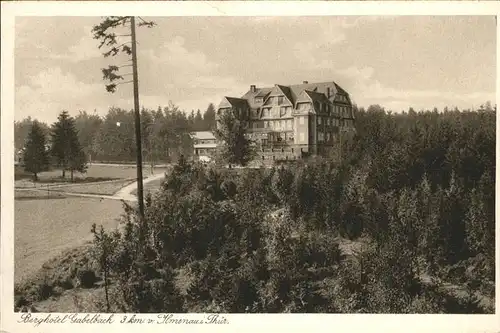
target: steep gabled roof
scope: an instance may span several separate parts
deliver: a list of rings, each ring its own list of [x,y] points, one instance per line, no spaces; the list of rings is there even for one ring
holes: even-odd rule
[[[239,108],[248,108],[248,103],[246,99],[230,97],[226,97],[227,101],[234,107]]]
[[[263,97],[264,101],[275,88],[279,89],[292,104],[295,105],[302,99],[306,98],[314,101],[323,102],[327,102],[333,98],[339,93],[345,95],[350,102],[349,94],[335,82],[331,81],[330,82],[308,83],[287,86],[275,84],[275,87],[256,88],[248,90],[241,98],[230,98],[232,101],[225,99],[226,103],[231,106],[243,106],[242,100],[245,100],[247,104],[245,106],[249,106],[252,111],[252,116],[255,116],[255,111],[260,109],[263,105],[262,103],[255,103],[255,97]],[[307,97],[300,95],[306,91]]]
[[[226,95],[222,101],[219,106],[219,108],[233,107],[236,108],[248,108],[248,101],[245,99],[240,98],[228,97]]]
[[[312,101],[316,101],[322,103],[329,103],[329,101],[325,94],[316,92],[314,91],[304,90],[305,93],[310,97]]]
[[[301,92],[305,90],[322,94],[324,94],[327,98],[328,88],[330,88],[330,96],[333,96],[339,93],[347,95],[349,94],[337,84],[332,81],[331,82],[309,83],[288,86],[291,92],[292,97],[295,101],[298,96],[299,96]]]
[[[289,88],[288,87],[276,84],[272,89],[270,93],[269,93],[264,101],[263,106],[270,105],[268,104],[267,104],[270,98],[284,95],[284,98],[285,96],[287,102],[284,104],[289,104],[294,105],[294,103],[291,97]]]
[[[286,86],[280,85],[277,84],[276,87],[282,91],[285,96],[292,105],[294,104],[294,101],[291,94],[290,88]]]
[[[295,105],[296,107],[297,103],[306,102],[310,102],[312,101],[310,95],[305,92],[307,91],[303,90],[302,92],[298,94],[295,100]]]
[[[240,98],[245,99],[246,99],[249,106],[253,109],[259,108],[262,104],[260,103],[255,103],[255,97],[261,97],[265,98],[271,92],[273,88],[255,88],[255,91],[249,90]]]
[[[190,134],[193,139],[204,140],[214,140],[215,138],[214,134],[212,132],[208,131],[196,131],[198,132],[194,132],[190,133]]]
[[[257,97],[265,97],[270,93],[272,89],[270,88],[262,88],[264,89],[259,89],[256,95],[254,96]]]

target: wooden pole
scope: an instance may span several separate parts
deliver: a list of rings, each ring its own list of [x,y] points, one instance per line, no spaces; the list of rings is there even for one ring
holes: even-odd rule
[[[137,57],[136,44],[135,17],[131,16],[131,23],[132,55],[133,79],[134,100],[135,118],[136,148],[137,150],[137,190],[138,202],[140,217],[144,219],[144,208],[143,189],[142,166],[142,145],[140,115],[139,90],[138,83]]]

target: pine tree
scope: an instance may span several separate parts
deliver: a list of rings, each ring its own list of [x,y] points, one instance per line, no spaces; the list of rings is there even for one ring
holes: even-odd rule
[[[215,132],[216,138],[222,143],[220,151],[221,158],[226,162],[230,164],[236,164],[245,165],[253,158],[253,151],[251,146],[251,142],[245,135],[246,132],[245,123],[237,118],[232,112],[224,112],[219,119],[220,127]]]
[[[194,126],[196,131],[199,131],[204,129],[203,118],[200,110],[198,109],[194,118]]]
[[[215,121],[215,107],[213,103],[210,103],[205,112],[203,116],[203,122],[206,130],[213,130],[215,127],[216,122]]]
[[[46,147],[45,133],[41,125],[36,121],[34,121],[31,127],[31,131],[29,132],[25,148],[23,157],[25,164],[24,168],[28,172],[33,173],[34,179],[36,182],[38,179],[38,173],[47,170],[49,165],[49,156]]]
[[[58,117],[58,121],[52,125],[52,148],[51,153],[55,158],[57,163],[62,169],[62,176],[64,179],[66,170],[70,170],[71,174],[71,181],[73,181],[74,171],[85,172],[87,166],[86,163],[86,156],[79,142],[74,119],[70,117],[67,111],[63,111]]]

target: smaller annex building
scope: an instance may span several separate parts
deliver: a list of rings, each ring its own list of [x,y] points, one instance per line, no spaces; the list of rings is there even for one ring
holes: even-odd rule
[[[194,159],[203,162],[208,162],[212,161],[215,152],[217,147],[216,139],[213,133],[209,131],[200,131],[196,132],[193,132],[190,134],[193,141],[193,149],[194,149],[193,153]]]

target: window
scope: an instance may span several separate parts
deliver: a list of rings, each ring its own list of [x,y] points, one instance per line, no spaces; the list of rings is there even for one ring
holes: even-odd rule
[[[299,135],[300,137],[300,141],[304,141],[305,140],[305,136],[303,132],[302,131]]]
[[[281,120],[281,128],[284,129],[286,128],[286,124],[285,120]]]
[[[279,96],[278,99],[278,105],[279,105],[283,104],[284,100],[284,97],[283,96]]]
[[[304,125],[304,117],[299,117],[299,123],[300,125]]]
[[[292,129],[293,128],[293,124],[291,119],[290,119],[288,120],[287,121],[289,130],[290,129]]]
[[[322,121],[322,117],[318,117],[317,120],[318,125],[321,125]]]
[[[323,141],[324,139],[324,134],[322,132],[318,132],[318,141]]]
[[[285,115],[286,113],[286,108],[284,107],[280,107],[280,114],[279,116],[281,117]]]
[[[268,121],[265,121],[264,124],[264,128],[268,128],[269,126]]]

